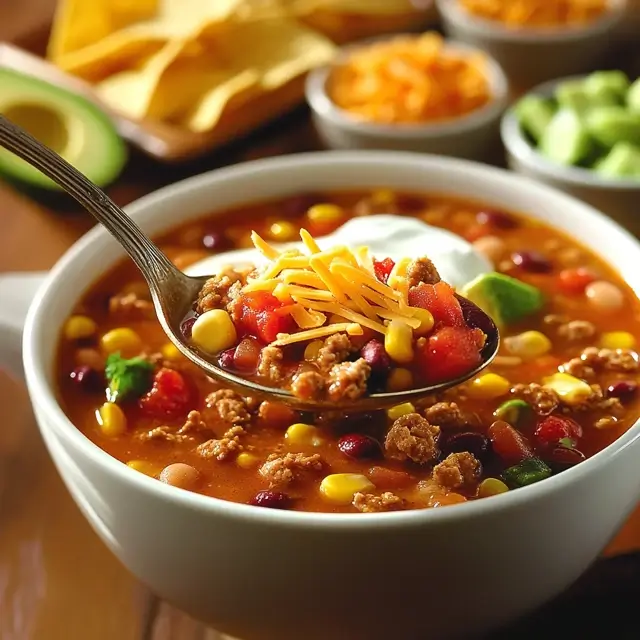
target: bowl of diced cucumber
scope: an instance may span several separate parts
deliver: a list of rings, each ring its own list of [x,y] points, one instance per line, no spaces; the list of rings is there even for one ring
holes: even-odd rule
[[[588,202],[622,220],[628,227],[630,216],[637,217],[640,232],[640,209],[637,204],[640,193],[640,78],[633,80],[621,71],[598,71],[586,76],[565,78],[540,85],[518,101],[503,117],[501,131],[510,169],[548,183]]]

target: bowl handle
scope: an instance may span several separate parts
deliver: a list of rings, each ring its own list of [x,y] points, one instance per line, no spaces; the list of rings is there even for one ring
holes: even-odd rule
[[[28,309],[45,277],[46,273],[34,272],[32,273],[12,273],[0,275],[0,369],[5,370],[18,379],[24,379],[24,373],[22,359],[22,335]]]

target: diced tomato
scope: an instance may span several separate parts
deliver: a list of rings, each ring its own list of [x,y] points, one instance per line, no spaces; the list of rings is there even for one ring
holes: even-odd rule
[[[186,413],[189,408],[192,397],[191,389],[182,374],[172,369],[162,368],[154,376],[152,388],[139,401],[140,407],[148,414],[160,419],[174,418]]]
[[[586,287],[597,278],[595,274],[583,267],[562,270],[558,275],[558,286],[565,294],[578,295],[584,293]]]
[[[280,311],[285,305],[273,295],[263,290],[241,295],[241,315],[239,323],[241,331],[245,335],[254,335],[267,344],[277,339],[277,333],[288,333],[295,330],[295,324],[291,316]]]
[[[499,420],[491,425],[488,430],[488,435],[492,444],[493,450],[503,461],[507,465],[515,465],[525,459],[533,456],[533,451],[525,436],[505,421]]]
[[[557,445],[561,439],[569,439],[574,444],[583,434],[582,427],[576,422],[569,418],[561,416],[546,416],[538,425],[534,433],[535,437],[542,445],[547,446]]]
[[[460,304],[455,296],[453,288],[445,282],[439,282],[434,285],[422,283],[410,289],[408,298],[410,306],[420,307],[429,310],[433,316],[436,324],[453,327],[465,327],[466,325]]]
[[[429,337],[422,349],[418,348],[416,355],[416,361],[428,383],[442,382],[463,376],[479,365],[481,361],[481,356],[480,352],[484,343],[485,337],[481,330],[446,326],[439,329]]]
[[[381,282],[386,284],[390,274],[392,270],[395,265],[395,263],[392,259],[388,257],[381,261],[379,261],[374,259],[373,263],[375,276]]]
[[[403,471],[399,471],[379,466],[374,466],[368,472],[368,476],[377,488],[387,490],[404,488],[415,482],[415,478],[408,473]]]

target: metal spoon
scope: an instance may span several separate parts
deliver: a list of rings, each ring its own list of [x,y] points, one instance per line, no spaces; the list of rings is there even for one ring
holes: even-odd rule
[[[57,154],[0,114],[0,145],[32,165],[58,184],[90,212],[120,243],[146,279],[160,324],[171,341],[181,353],[211,376],[245,395],[260,396],[278,400],[299,409],[310,411],[334,410],[366,411],[410,401],[451,388],[475,376],[493,360],[499,348],[499,332],[494,322],[478,307],[464,298],[458,297],[469,325],[481,328],[487,335],[487,341],[482,353],[482,363],[462,377],[425,387],[398,392],[373,393],[357,400],[340,403],[325,401],[306,401],[296,397],[288,390],[261,385],[234,374],[209,361],[186,342],[180,329],[181,323],[191,309],[192,304],[209,276],[191,277],[178,270],[122,209],[94,184]]]

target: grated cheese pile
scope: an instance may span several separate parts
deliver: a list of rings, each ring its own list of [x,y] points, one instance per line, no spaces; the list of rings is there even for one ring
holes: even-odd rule
[[[298,342],[320,338],[342,332],[352,335],[363,335],[363,326],[386,336],[389,321],[405,324],[412,329],[417,329],[421,323],[417,315],[423,311],[409,306],[407,297],[409,287],[405,272],[412,259],[406,258],[396,263],[389,276],[387,284],[380,282],[375,275],[372,257],[367,247],[358,247],[354,251],[342,245],[322,251],[308,231],[302,229],[299,233],[307,254],[294,250],[280,252],[253,231],[251,236],[254,246],[270,262],[258,276],[250,279],[242,289],[243,293],[258,291],[270,292],[286,305],[279,311],[289,313],[301,331],[289,334],[278,334],[272,346],[282,346]]]

